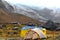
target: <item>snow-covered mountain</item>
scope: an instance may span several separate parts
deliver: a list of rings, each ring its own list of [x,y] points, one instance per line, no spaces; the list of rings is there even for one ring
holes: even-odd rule
[[[27,6],[27,5],[23,5],[23,4],[15,4],[15,5],[12,5],[10,2],[9,4],[6,3],[4,3],[7,9],[11,12],[13,12],[13,13],[18,13],[32,18],[40,21],[46,21],[50,19],[56,22],[60,22],[60,16],[59,17],[60,13],[57,12],[55,11],[55,12],[53,11],[54,9],[52,10],[47,8],[35,7],[34,6]],[[10,4],[10,5],[9,4]],[[11,6],[10,6],[11,5]]]
[[[56,13],[56,11],[54,14],[53,10],[46,8],[41,8],[29,6],[20,4],[16,5],[15,6],[14,11],[20,14],[22,14],[30,17],[37,20],[42,21],[46,21],[50,19],[54,21],[55,19],[55,22],[59,22],[59,16],[58,16],[60,13]]]
[[[22,24],[37,24],[35,25],[42,23],[40,21],[36,20],[24,15],[20,14],[19,14],[16,12],[15,11],[14,7],[12,7],[14,6],[9,4],[5,1],[0,0],[0,23],[14,23],[18,22]]]

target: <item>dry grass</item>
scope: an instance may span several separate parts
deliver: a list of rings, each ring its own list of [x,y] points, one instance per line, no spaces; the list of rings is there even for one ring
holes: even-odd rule
[[[49,31],[48,29],[47,33],[47,37],[48,35],[47,39],[42,39],[45,40],[60,40],[60,31]]]

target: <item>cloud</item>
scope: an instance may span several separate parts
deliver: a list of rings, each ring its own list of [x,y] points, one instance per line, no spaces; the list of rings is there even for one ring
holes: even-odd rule
[[[23,4],[28,5],[32,5],[40,7],[40,6],[45,7],[51,7],[60,8],[60,4],[59,6],[60,2],[60,0],[5,0],[7,1],[14,4]]]

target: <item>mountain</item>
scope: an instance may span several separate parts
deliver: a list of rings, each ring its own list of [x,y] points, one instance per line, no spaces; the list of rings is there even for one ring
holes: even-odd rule
[[[9,15],[15,13],[16,14],[24,15],[29,17],[33,19],[36,19],[36,20],[43,22],[43,21],[46,22],[47,20],[49,20],[49,19],[55,22],[59,23],[58,22],[60,23],[60,16],[59,15],[60,13],[57,12],[55,11],[54,13],[54,10],[51,9],[48,9],[48,8],[38,8],[38,7],[34,7],[34,6],[27,6],[27,5],[23,5],[23,4],[16,4],[14,5],[5,1],[2,1],[2,3],[1,4],[3,7],[2,9],[4,9],[4,11],[8,12]],[[4,8],[4,7],[6,7]],[[2,4],[3,4],[3,5]]]
[[[21,14],[28,16],[32,18],[40,21],[44,21],[44,22],[50,19],[51,20],[58,23],[59,22],[60,23],[59,19],[60,21],[60,15],[59,17],[60,13],[60,12],[56,11],[55,9],[43,8],[36,7],[32,6],[29,6],[21,4],[15,4],[14,7],[15,5],[14,10],[15,12]]]
[[[28,23],[35,24],[40,24],[40,21],[36,20],[24,15],[20,14],[19,15],[16,11],[15,13],[13,6],[9,4],[5,1],[0,1],[0,23],[9,23],[14,22],[18,22],[22,24],[30,24]],[[21,13],[21,12],[20,11],[20,13]]]
[[[39,21],[47,20],[45,17],[42,16],[42,15],[39,15],[39,12],[37,12],[38,10],[36,11],[36,9],[33,9],[33,7],[32,8],[28,6],[25,5],[21,5],[21,4],[20,5],[17,5],[17,6],[15,5],[15,8],[14,8],[15,13],[19,13],[19,14],[25,15],[34,19],[39,20]],[[35,7],[34,7],[35,8]]]
[[[8,14],[8,10],[5,6],[3,2],[3,1],[0,0],[0,23],[10,22],[14,22],[15,20],[9,15]]]
[[[4,11],[0,8],[0,23],[10,22],[14,22],[14,19]]]
[[[5,1],[3,1],[3,2],[5,6],[8,10],[10,13],[18,13],[32,18],[37,20],[42,21],[42,22],[52,18],[53,16],[51,12],[52,12],[52,10],[45,8],[44,9],[42,8],[34,7],[21,4],[18,4],[14,5],[10,3],[9,4]]]
[[[23,4],[13,5],[13,4],[11,4],[3,0],[3,1],[0,0],[0,23],[14,23],[14,22],[18,22],[22,24],[36,24],[36,25],[44,24],[45,21],[49,20],[49,19],[53,21],[56,21],[54,23],[57,22],[57,23],[60,22],[60,19],[59,18],[60,18],[60,16],[59,15],[60,13],[57,13],[57,12],[53,12],[53,10],[47,8],[38,8],[38,7],[32,7],[32,6],[21,5]],[[49,27],[47,27],[45,26],[45,28],[51,28],[51,26],[48,25]],[[53,30],[55,27],[52,27]],[[59,20],[59,21],[58,21]],[[57,29],[58,29],[58,28]]]

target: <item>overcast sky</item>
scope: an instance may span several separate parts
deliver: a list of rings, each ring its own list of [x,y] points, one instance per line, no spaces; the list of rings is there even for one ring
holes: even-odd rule
[[[56,8],[60,8],[60,0],[5,0],[7,1],[14,4],[20,4],[31,5],[41,7],[39,6],[51,8],[52,7]]]

